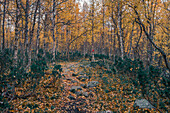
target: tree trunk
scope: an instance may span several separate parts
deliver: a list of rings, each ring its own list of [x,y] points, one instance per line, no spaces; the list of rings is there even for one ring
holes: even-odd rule
[[[70,47],[69,49],[70,45],[68,43],[67,50],[67,58],[69,62],[70,60],[70,53],[69,55],[70,51]]]
[[[135,13],[137,16],[136,20],[137,19],[136,21],[142,28],[144,32],[147,37],[147,38],[152,45],[160,52],[164,59],[165,63],[166,66],[169,71],[170,71],[170,65],[167,59],[167,56],[165,52],[159,47],[154,43],[152,39],[154,38],[147,32],[146,27],[141,20],[139,15],[136,9],[134,8],[133,8],[135,12]],[[130,7],[132,7],[131,5]]]
[[[91,2],[93,2],[92,5],[92,49],[91,47],[92,60],[92,61],[96,60],[94,58],[94,0]]]
[[[30,32],[30,40],[29,45],[28,58],[28,66],[27,64],[26,69],[27,71],[30,66],[31,64],[31,59],[32,55],[31,57],[32,53],[31,55],[32,51],[31,48],[32,50],[32,42],[34,31],[36,18],[37,11],[39,2],[41,1],[39,0],[38,0],[36,6],[36,8],[34,12],[33,23],[32,28]]]
[[[105,36],[105,22],[104,24],[105,19],[105,15],[104,10],[105,12],[104,7],[105,7],[104,0],[102,0],[103,8],[103,28],[102,32],[103,30],[102,35],[102,54],[105,54],[105,50],[104,52],[105,46],[104,40]]]
[[[46,53],[45,49],[46,51],[46,45],[47,31],[47,12],[45,12],[45,16],[44,25],[44,31],[43,44],[43,58],[45,55],[45,51]]]
[[[40,16],[41,12],[40,7],[40,1],[39,4],[39,10],[38,23],[37,33],[36,42],[36,55],[38,55],[39,50],[40,38],[39,40],[40,30],[40,18],[41,14]]]
[[[53,0],[53,12],[52,25],[53,23],[52,30],[53,35],[52,33],[53,39],[53,51],[52,49],[53,53],[52,51],[53,55],[53,64],[55,64],[55,54],[56,46],[55,33],[55,28],[54,30],[55,26],[55,9],[56,5],[55,4],[55,0]]]
[[[29,13],[28,15],[29,11],[29,0],[26,0],[26,4],[25,13],[25,34],[24,32],[25,36],[25,40],[24,43],[25,47],[23,52],[24,54],[23,66],[24,66],[28,65],[26,63],[26,54],[28,54],[29,47],[27,46],[29,46],[28,37],[28,19]]]
[[[55,51],[56,55],[57,55],[59,47],[58,49],[58,35],[59,35],[58,30],[58,26],[56,26],[56,34],[57,36],[55,37],[56,41]],[[56,11],[57,19],[57,23],[58,21],[58,16],[59,18],[58,11],[56,9],[57,13]],[[57,3],[58,3],[58,2],[57,1]]]
[[[5,21],[6,9],[6,0],[4,2],[3,15],[3,27],[2,25],[3,29],[3,36],[2,49],[3,51],[5,48]]]
[[[84,45],[83,49],[84,53],[84,58],[85,60],[86,52],[86,41],[84,41]]]
[[[2,46],[3,38],[1,33],[2,31],[1,30],[1,26],[0,28],[0,38],[1,36],[0,43],[0,49],[2,52]],[[1,21],[2,17],[2,15],[0,15],[0,25],[2,25]],[[0,10],[2,13],[1,7]]]
[[[132,29],[130,37],[130,44],[129,51],[129,55],[128,55],[130,59],[132,58],[131,55],[132,41],[134,28],[134,23],[133,21],[132,28]]]
[[[18,0],[16,0],[16,4],[17,6],[16,11],[16,15],[15,28],[15,37],[14,44],[15,42],[14,47],[14,62],[13,62],[15,69],[17,67],[18,57],[18,42],[19,36],[18,38],[19,30],[18,31],[19,24],[18,26],[19,22],[18,24],[19,20],[19,13],[18,15],[19,11],[19,7]]]
[[[122,14],[121,15],[120,1],[118,0],[118,20],[119,34],[119,41],[120,45],[119,43],[120,47],[120,52],[122,60],[124,56],[123,43],[122,29],[122,25],[121,20],[122,22],[121,18]]]

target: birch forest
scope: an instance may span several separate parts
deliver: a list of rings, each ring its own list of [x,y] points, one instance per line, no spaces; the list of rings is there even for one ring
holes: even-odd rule
[[[166,113],[170,112],[170,59],[170,2],[167,0],[0,0],[0,112],[3,113],[76,113]]]

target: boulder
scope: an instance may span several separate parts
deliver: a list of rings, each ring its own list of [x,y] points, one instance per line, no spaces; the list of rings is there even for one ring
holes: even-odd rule
[[[96,113],[114,113],[112,111],[108,110],[106,111],[100,111]]]
[[[86,92],[82,92],[85,97],[88,97],[88,93]]]
[[[65,69],[64,72],[66,73],[70,71],[69,69]]]
[[[80,74],[78,75],[85,75],[85,72],[84,74],[82,71],[78,73]]]
[[[74,68],[79,67],[77,65],[74,65],[70,66],[70,68]]]
[[[90,81],[89,83],[88,81],[87,87],[95,87],[100,83],[97,81]]]
[[[76,92],[76,95],[79,96],[83,96],[88,97],[88,93],[83,91],[80,91]]]
[[[82,90],[81,86],[72,86],[70,90],[70,91],[74,93],[78,90]]]
[[[154,106],[153,106],[145,99],[136,99],[134,103],[134,107],[145,108],[154,108]]]

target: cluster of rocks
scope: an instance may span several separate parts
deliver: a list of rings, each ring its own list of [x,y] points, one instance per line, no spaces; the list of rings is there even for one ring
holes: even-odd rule
[[[98,86],[99,84],[99,82],[97,81],[90,81],[87,83],[83,83],[77,86],[71,86],[70,90],[69,91],[77,95],[78,96],[82,96],[87,97],[91,95],[93,93],[89,92],[89,93],[85,91],[83,91],[83,88],[93,88]],[[146,99],[136,99],[134,103],[134,107],[143,108],[147,108],[151,109],[152,108],[156,108],[150,104]],[[71,81],[73,83],[77,82],[78,83],[80,82],[78,81],[85,82],[87,80],[89,80],[89,77],[85,75],[87,74],[82,71],[81,71],[77,74],[73,73],[72,76],[73,77],[77,78],[79,81],[74,80],[70,78],[67,78],[67,80]],[[65,71],[66,73],[71,70],[74,70],[70,68],[73,68],[74,68],[78,66],[78,65],[73,65],[69,66],[69,69],[67,69]],[[113,113],[112,111],[108,110],[106,111],[100,111],[96,113]],[[68,97],[70,100],[76,100],[76,98],[70,94]],[[83,68],[88,67],[89,69],[90,65],[90,64],[85,66],[83,65],[79,65],[79,67],[85,69]]]
[[[70,92],[71,92],[77,95],[78,96],[83,96],[88,97],[89,95],[87,92],[83,91],[82,87],[83,88],[90,88],[95,87],[100,83],[97,81],[92,81],[88,82],[88,84],[82,84],[79,86],[73,86],[70,88]],[[75,99],[71,96],[69,96],[70,99]]]
[[[83,88],[91,88],[95,87],[100,83],[97,81],[89,81],[88,83],[84,83],[77,86],[73,86],[70,88],[70,92],[71,92],[77,95],[78,96],[83,96],[87,97],[92,94],[89,93],[84,91],[83,92]],[[89,64],[86,66],[85,66],[81,64],[81,65],[78,66],[82,69],[78,74],[73,73],[72,76],[73,77],[77,78],[79,81],[84,82],[87,80],[89,80],[89,77],[85,75],[87,74],[83,71],[84,70],[84,68],[89,67],[90,67],[90,64]],[[76,98],[71,95],[69,95],[68,98],[72,100],[76,100],[74,99]],[[79,82],[77,81],[68,79],[71,81],[73,82],[71,83]],[[75,67],[76,66],[71,66],[71,68]]]

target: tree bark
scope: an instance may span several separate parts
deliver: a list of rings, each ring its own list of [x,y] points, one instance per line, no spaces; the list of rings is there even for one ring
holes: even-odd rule
[[[102,54],[105,54],[105,50],[104,52],[105,44],[104,46],[105,42],[104,44],[105,32],[105,22],[104,24],[105,20],[105,14],[104,10],[105,12],[104,6],[105,8],[104,0],[102,0],[103,7],[102,11],[103,9],[103,23],[102,36]]]
[[[142,29],[147,37],[147,38],[152,45],[160,52],[164,59],[165,63],[166,66],[169,71],[170,71],[170,65],[167,59],[167,56],[165,52],[159,47],[154,43],[152,39],[154,38],[147,32],[146,27],[141,20],[139,14],[136,9],[136,8],[133,8],[131,5],[130,8],[131,6],[134,10],[136,15],[137,15],[136,21],[142,28]]]
[[[92,61],[96,60],[94,58],[94,50],[93,52],[94,48],[94,0],[92,2],[92,49],[91,47],[92,60]]]
[[[27,53],[28,51],[28,18],[29,14],[28,16],[29,8],[29,0],[26,0],[26,4],[25,15],[25,39],[26,49],[25,47],[26,51]]]
[[[38,0],[36,6],[36,8],[34,12],[33,23],[32,28],[30,32],[30,40],[29,45],[28,58],[28,66],[27,64],[26,69],[27,71],[30,66],[31,64],[31,57],[32,49],[31,51],[32,45],[32,40],[34,32],[35,24],[36,20],[36,16],[39,2],[41,1],[39,0]]]
[[[24,9],[25,11],[25,34],[24,32],[25,36],[24,47],[25,45],[24,49],[23,53],[24,51],[24,55],[23,66],[24,66],[28,65],[26,63],[26,55],[28,52],[28,48],[29,50],[28,45],[28,19],[29,13],[28,15],[29,11],[29,0],[26,0],[26,8]]]
[[[38,23],[37,33],[36,42],[36,55],[38,55],[39,49],[39,45],[40,41],[39,37],[40,33],[40,18],[41,14],[40,1],[39,4],[39,10]]]
[[[16,7],[17,5],[16,10],[16,15],[15,28],[15,37],[14,44],[15,42],[14,49],[14,62],[13,62],[15,69],[17,67],[18,57],[18,42],[19,36],[18,38],[19,30],[18,31],[19,23],[19,7],[18,0],[16,0]]]
[[[5,48],[5,21],[6,9],[6,0],[5,0],[3,6],[4,4],[3,11],[3,27],[2,25],[3,29],[3,36],[2,49],[3,51]]]
[[[43,58],[45,55],[46,49],[46,45],[47,31],[47,12],[45,12],[45,16],[44,25],[44,31],[43,44],[43,48],[42,46],[43,50]]]
[[[1,32],[2,32],[1,27],[0,28],[0,38],[1,36],[0,43],[0,49],[2,52],[2,44],[3,40]],[[2,15],[0,15],[0,25],[2,25],[1,21],[2,17]],[[2,13],[1,7],[0,10]]]
[[[119,36],[120,50],[121,57],[123,60],[124,54],[123,45],[123,41],[122,30],[122,25],[121,20],[122,22],[121,18],[122,14],[121,15],[122,11],[121,13],[120,1],[118,0],[118,22],[119,32]]]
[[[55,4],[55,0],[53,0],[53,12],[52,25],[53,23],[52,30],[53,35],[52,33],[53,39],[53,51],[52,49],[53,53],[52,51],[53,55],[53,64],[55,64],[55,54],[56,46],[55,33],[55,28],[54,30],[55,26],[55,9],[56,5]]]
[[[133,35],[134,27],[134,23],[133,21],[132,28],[132,29],[130,37],[130,43],[129,52],[129,56],[128,54],[129,58],[131,58],[131,54],[132,42]]]

